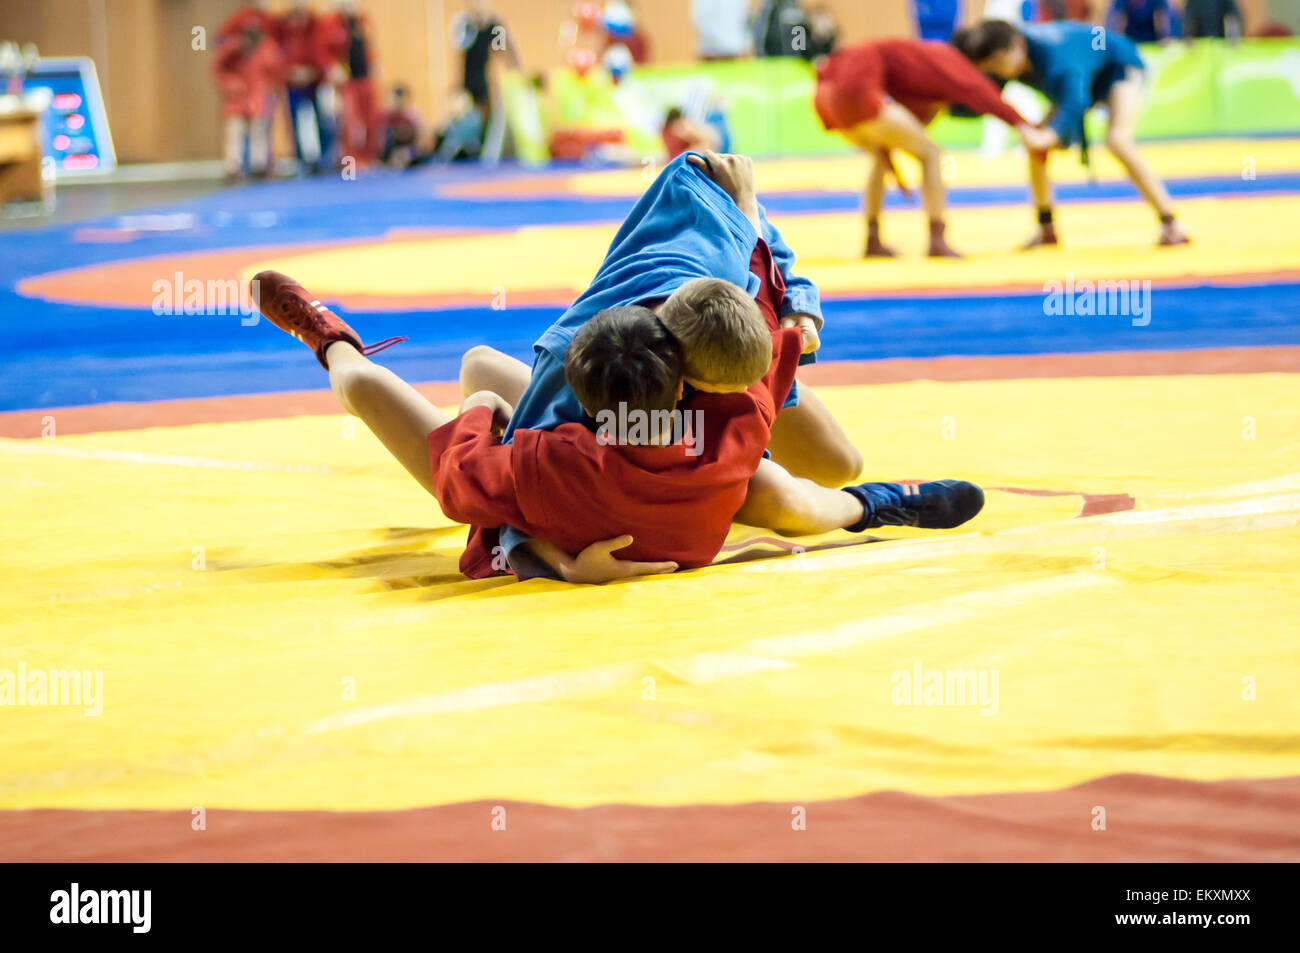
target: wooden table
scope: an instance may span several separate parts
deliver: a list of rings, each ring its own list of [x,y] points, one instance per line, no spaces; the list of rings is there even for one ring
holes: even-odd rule
[[[41,173],[42,155],[40,113],[26,108],[0,112],[0,206],[19,199],[42,201],[46,198],[46,185]]]

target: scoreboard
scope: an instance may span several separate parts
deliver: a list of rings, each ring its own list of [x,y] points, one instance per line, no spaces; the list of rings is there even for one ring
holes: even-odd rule
[[[21,88],[25,104],[39,110],[43,115],[43,152],[58,176],[101,172],[115,168],[116,159],[95,67],[91,59],[82,57],[37,59],[22,78]],[[16,77],[13,72],[0,69],[0,92],[11,92]]]

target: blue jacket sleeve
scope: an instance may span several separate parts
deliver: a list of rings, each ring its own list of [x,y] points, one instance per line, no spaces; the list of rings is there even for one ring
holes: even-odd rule
[[[513,411],[508,428],[508,436],[518,429],[541,430],[553,429],[563,423],[585,421],[586,415],[574,392],[569,387],[565,376],[563,360],[550,349],[538,347],[528,386]]]
[[[1091,74],[1085,69],[1066,66],[1052,76],[1047,84],[1047,94],[1056,106],[1056,111],[1049,125],[1058,135],[1062,147],[1068,147],[1077,141],[1081,133],[1083,118],[1091,105]]]
[[[763,236],[771,251],[773,258],[787,288],[781,311],[781,317],[794,313],[806,313],[814,316],[819,331],[824,324],[821,311],[819,292],[815,284],[806,278],[794,274],[792,270],[795,260],[794,254],[775,227],[768,220],[764,209],[760,204],[759,209],[760,221],[763,227]]]

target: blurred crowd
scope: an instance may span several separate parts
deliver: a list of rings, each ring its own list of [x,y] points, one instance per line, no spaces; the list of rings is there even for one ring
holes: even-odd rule
[[[427,162],[477,159],[491,146],[492,129],[504,124],[489,79],[489,64],[494,53],[501,52],[515,69],[522,66],[509,31],[481,0],[472,0],[452,24],[451,40],[463,62],[462,83],[450,96],[448,114],[439,126],[429,129],[411,102],[408,88],[399,82],[381,91],[372,23],[356,0],[334,0],[326,9],[316,10],[305,0],[294,0],[286,12],[274,14],[265,0],[236,10],[218,29],[214,68],[222,102],[225,126],[224,166],[228,180],[267,176],[273,173],[272,130],[277,111],[284,110],[298,171],[308,173],[337,170],[356,172],[380,163],[399,168]]]
[[[335,0],[316,10],[305,0],[293,0],[286,12],[273,14],[264,0],[238,10],[218,28],[215,68],[225,116],[225,167],[228,178],[269,176],[273,168],[272,127],[277,113],[286,118],[297,169],[303,174],[338,169],[357,171],[380,163],[401,167],[424,163],[500,158],[507,141],[505,109],[491,66],[496,59],[518,72],[524,68],[519,49],[507,25],[481,0],[468,0],[451,24],[450,44],[462,67],[459,84],[449,92],[447,113],[437,126],[428,127],[401,83],[381,89],[372,24],[357,0]],[[756,57],[818,59],[835,51],[840,32],[831,8],[823,2],[792,0],[689,0],[697,59],[710,62]],[[1238,38],[1244,31],[1236,0],[985,0],[984,16],[1014,21],[1103,20],[1109,28],[1139,42],[1202,37]],[[597,70],[616,86],[652,56],[652,42],[639,24],[634,0],[578,1],[561,29],[565,64],[580,79]],[[662,112],[662,143],[670,156],[690,147],[725,148],[729,140],[724,104],[699,95]],[[609,131],[550,122],[546,76],[539,72],[531,80],[552,158],[576,158],[600,147]],[[964,16],[963,0],[911,0],[918,37],[946,41]],[[1257,33],[1287,32],[1265,23]]]
[[[691,0],[691,14],[696,36],[697,56],[706,61],[734,59],[750,56],[787,56],[813,59],[828,54],[835,46],[838,29],[832,11],[823,4],[804,4],[796,0],[761,0],[756,4],[749,0]]]

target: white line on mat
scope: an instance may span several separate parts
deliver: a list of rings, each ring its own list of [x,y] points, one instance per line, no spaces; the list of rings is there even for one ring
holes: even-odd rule
[[[206,469],[267,472],[327,474],[332,472],[329,467],[317,464],[285,463],[274,461],[251,461],[152,453],[104,448],[71,447],[52,445],[48,442],[6,441],[0,443],[0,452],[33,456],[47,456],[87,460]]]
[[[833,627],[753,640],[735,651],[702,653],[659,661],[639,661],[520,680],[483,684],[452,691],[417,696],[328,716],[312,723],[304,730],[308,734],[326,733],[382,721],[542,702],[598,691],[624,681],[632,681],[654,670],[667,670],[690,683],[705,683],[793,666],[791,658],[835,651],[856,645],[1018,608],[1026,602],[1084,588],[1113,584],[1101,573],[1079,572],[1005,585],[954,596],[880,616],[857,619]]]

